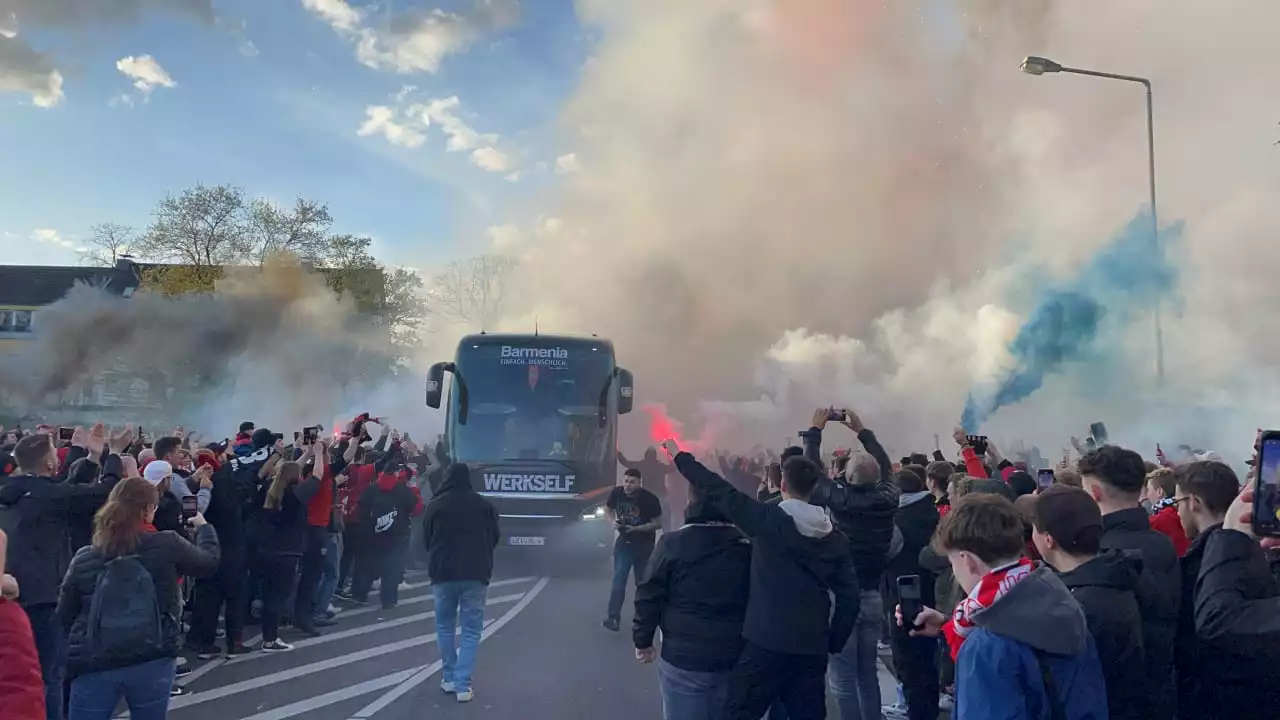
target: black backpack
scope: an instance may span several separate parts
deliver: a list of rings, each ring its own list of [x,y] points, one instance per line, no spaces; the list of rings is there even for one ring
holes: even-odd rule
[[[153,578],[143,565],[138,555],[126,555],[108,561],[97,580],[89,611],[87,631],[88,645],[93,656],[108,660],[123,660],[164,651],[164,639],[161,608]]]

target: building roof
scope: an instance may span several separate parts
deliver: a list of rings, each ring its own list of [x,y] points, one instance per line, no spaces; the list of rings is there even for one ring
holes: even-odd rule
[[[129,269],[89,267],[0,265],[0,306],[42,306],[51,304],[62,298],[78,281],[101,287],[116,294],[122,293],[126,287],[136,287],[138,283],[135,274]]]

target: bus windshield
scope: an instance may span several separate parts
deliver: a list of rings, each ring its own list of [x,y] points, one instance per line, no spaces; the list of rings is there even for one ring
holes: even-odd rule
[[[553,459],[600,463],[610,451],[610,423],[600,424],[600,402],[613,373],[613,360],[609,354],[586,348],[572,349],[554,345],[493,345],[472,346],[459,350],[456,365],[469,390],[469,405],[466,425],[456,423],[459,399],[456,391],[452,394],[450,422],[451,443],[457,462],[491,462],[503,460],[542,460]]]

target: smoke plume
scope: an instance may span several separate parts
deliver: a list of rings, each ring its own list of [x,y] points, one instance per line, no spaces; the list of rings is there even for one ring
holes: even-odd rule
[[[542,209],[560,228],[529,253],[506,327],[597,333],[613,338],[643,400],[663,402],[690,426],[715,419],[727,446],[790,438],[817,405],[851,405],[896,450],[921,449],[956,424],[971,387],[997,386],[1029,356],[1017,333],[1035,317],[1045,287],[1068,288],[1147,197],[1145,106],[1140,85],[1063,74],[1033,78],[1017,70],[1023,55],[1044,55],[1069,65],[1153,78],[1161,216],[1186,220],[1185,242],[1171,261],[1180,271],[1179,299],[1166,319],[1167,386],[1153,387],[1150,328],[1142,318],[1093,337],[1090,363],[1044,363],[1040,390],[994,415],[984,428],[1051,448],[1092,420],[1106,419],[1114,440],[1138,442],[1163,433],[1218,433],[1214,442],[1233,443],[1232,431],[1168,411],[1168,406],[1233,406],[1245,427],[1280,405],[1276,392],[1250,387],[1280,356],[1268,275],[1280,253],[1270,238],[1280,207],[1267,200],[1280,186],[1273,153],[1277,99],[1255,90],[1270,85],[1270,35],[1280,18],[1280,5],[1243,0],[1214,3],[1072,3],[979,1],[779,0],[579,0],[579,15],[601,38],[562,114],[564,152],[574,152],[576,168]]]

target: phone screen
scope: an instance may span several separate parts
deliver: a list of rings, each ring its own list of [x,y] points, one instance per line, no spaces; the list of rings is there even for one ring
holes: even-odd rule
[[[72,440],[74,433],[74,428],[64,427],[60,427],[58,434],[59,440],[64,442]]]
[[[1254,504],[1253,526],[1255,534],[1262,536],[1280,537],[1280,431],[1268,430],[1262,434],[1258,459],[1258,475],[1259,481]]]
[[[913,627],[915,619],[923,609],[923,602],[919,575],[898,576],[896,580],[903,627]]]
[[[194,517],[197,513],[197,497],[193,495],[187,495],[182,498],[182,516],[184,520]]]
[[[319,428],[313,425],[312,427],[304,428],[303,434],[305,444],[313,444],[318,438]]]
[[[1046,489],[1054,484],[1055,476],[1053,469],[1040,469],[1037,473],[1037,483],[1039,488]]]

